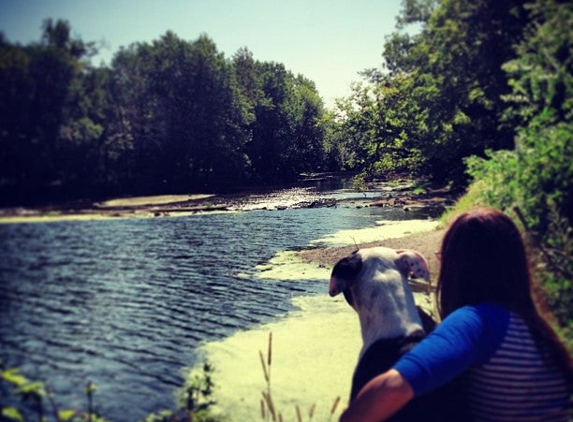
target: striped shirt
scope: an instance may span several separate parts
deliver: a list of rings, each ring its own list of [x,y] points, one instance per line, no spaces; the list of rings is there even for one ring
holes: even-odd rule
[[[567,421],[567,411],[569,396],[564,377],[555,365],[540,352],[525,323],[519,316],[499,306],[491,304],[483,304],[475,306],[466,306],[457,310],[447,317],[438,328],[394,366],[411,385],[416,396],[432,390],[461,374],[467,389],[469,404],[475,421]]]
[[[518,316],[512,312],[506,334],[500,346],[486,363],[473,368],[465,375],[470,406],[477,420],[490,421],[512,421],[567,420],[564,406],[567,402],[568,395],[565,381],[556,365],[543,357],[535,343],[525,322]]]

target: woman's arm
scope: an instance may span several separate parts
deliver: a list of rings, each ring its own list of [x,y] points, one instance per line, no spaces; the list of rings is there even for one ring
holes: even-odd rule
[[[394,368],[376,377],[363,387],[356,399],[342,415],[340,422],[350,422],[355,421],[364,422],[385,420],[403,407],[415,395],[419,395],[433,390],[459,375],[471,365],[485,362],[494,352],[503,339],[509,319],[509,312],[497,305],[484,304],[475,306],[460,308],[445,319],[438,328],[412,350],[401,358]]]
[[[362,388],[354,402],[345,410],[340,419],[340,422],[377,422],[385,420],[402,408],[414,395],[414,393],[409,383],[401,375],[397,370],[391,369],[373,379]]]

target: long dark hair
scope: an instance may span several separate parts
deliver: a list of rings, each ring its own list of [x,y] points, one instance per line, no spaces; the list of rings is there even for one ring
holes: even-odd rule
[[[509,216],[495,209],[479,208],[461,214],[451,224],[443,239],[441,249],[441,267],[437,287],[437,297],[439,313],[442,319],[461,306],[490,302],[499,304],[519,314],[526,322],[536,342],[554,358],[565,374],[571,391],[573,391],[573,363],[566,349],[546,320],[540,314],[532,297],[531,276],[526,249],[519,230]]]

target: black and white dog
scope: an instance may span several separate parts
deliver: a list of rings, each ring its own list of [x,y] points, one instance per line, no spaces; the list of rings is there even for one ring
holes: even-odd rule
[[[334,266],[329,283],[329,295],[334,296],[343,293],[347,302],[358,314],[362,333],[363,345],[353,377],[350,402],[354,400],[361,388],[373,378],[391,368],[401,355],[413,348],[433,327],[431,318],[416,306],[413,294],[408,283],[409,277],[425,279],[429,283],[430,275],[426,260],[417,252],[409,250],[397,250],[380,247],[359,250],[342,259]],[[395,421],[416,421],[420,420],[453,421],[468,421],[469,416],[459,388],[454,381],[432,392],[414,399],[390,420]]]

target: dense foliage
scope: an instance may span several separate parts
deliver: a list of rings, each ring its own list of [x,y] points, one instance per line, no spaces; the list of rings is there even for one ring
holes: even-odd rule
[[[290,181],[301,172],[320,170],[324,163],[324,107],[313,82],[301,75],[296,76],[281,64],[256,61],[247,49],[241,49],[230,60],[218,51],[214,42],[205,35],[192,42],[183,40],[171,32],[150,43],[137,43],[121,50],[114,56],[111,66],[94,67],[89,60],[96,52],[93,45],[71,37],[68,22],[46,20],[41,42],[25,46],[12,44],[0,35],[0,88],[3,94],[0,100],[0,188],[13,196],[20,192],[20,197],[59,192],[87,196],[100,192],[122,194],[187,191],[217,187],[228,187],[242,183]]]
[[[332,139],[338,140],[345,165],[369,176],[393,175],[397,173],[428,177],[435,181],[465,188],[469,182],[477,204],[494,206],[521,218],[544,262],[538,275],[549,298],[551,307],[563,326],[573,324],[573,146],[573,3],[559,0],[404,0],[396,32],[387,38],[383,54],[384,68],[363,71],[364,83],[355,84],[352,96],[338,102],[338,118]]]
[[[364,70],[365,83],[355,85],[353,95],[338,104],[342,121],[339,130],[347,134],[348,166],[375,174],[404,173],[428,176],[439,182],[452,181],[460,185],[467,183],[463,158],[475,154],[482,155],[486,149],[512,148],[513,144],[513,131],[511,125],[500,125],[505,105],[501,97],[511,91],[501,64],[517,57],[513,45],[521,39],[526,20],[522,2],[511,0],[445,0],[441,1],[421,0],[405,0],[403,10],[398,19],[398,31],[387,38],[383,54],[384,68]]]
[[[553,310],[562,325],[569,329],[569,339],[573,329],[573,167],[573,3],[553,0],[540,0],[528,7],[532,20],[526,31],[525,39],[517,46],[518,57],[504,65],[513,91],[504,98],[509,103],[505,115],[517,123],[516,148],[506,151],[488,152],[487,160],[474,157],[468,160],[470,174],[481,187],[478,192],[484,202],[502,209],[510,210],[516,208],[522,212],[525,224],[534,235],[535,241],[543,253],[546,265],[540,269],[540,277]]]

